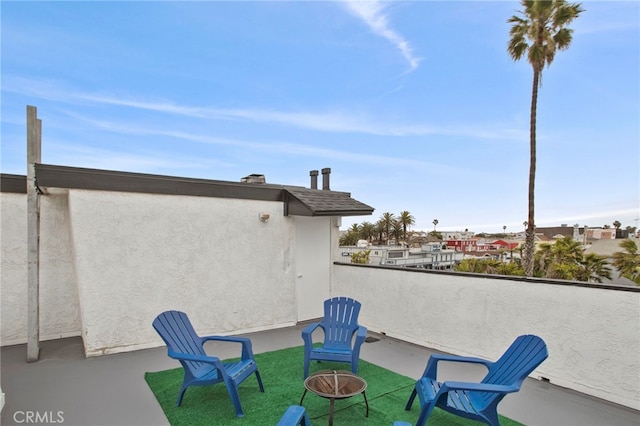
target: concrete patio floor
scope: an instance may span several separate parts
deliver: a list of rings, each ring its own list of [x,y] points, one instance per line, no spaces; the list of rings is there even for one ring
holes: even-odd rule
[[[28,413],[37,413],[51,423],[82,426],[91,425],[125,426],[144,425],[167,425],[167,420],[144,379],[145,372],[179,367],[179,363],[169,358],[164,347],[85,359],[80,337],[41,342],[40,362],[26,363],[26,345],[2,347],[0,352],[1,384],[6,400],[1,419],[1,425],[26,425]],[[520,392],[506,396],[499,406],[499,413],[527,425],[590,426],[640,425],[640,412],[530,378],[525,381]],[[431,350],[384,336],[369,334],[380,340],[363,345],[360,358],[415,379],[422,374]],[[252,340],[254,353],[258,353],[302,345],[301,331],[305,324],[296,326],[244,335]],[[476,380],[484,374],[481,369],[466,365],[443,364],[439,370],[445,377],[457,380]],[[216,346],[216,355],[224,358],[240,355],[235,344],[226,349]],[[250,414],[250,407],[245,407],[246,419]],[[302,359],[299,368],[302,377]]]

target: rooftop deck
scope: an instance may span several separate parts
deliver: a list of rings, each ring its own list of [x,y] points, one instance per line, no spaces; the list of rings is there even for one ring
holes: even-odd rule
[[[26,363],[26,345],[1,347],[1,383],[6,400],[1,419],[1,425],[25,424],[25,412],[49,413],[54,422],[70,425],[107,425],[111,426],[158,425],[169,424],[144,379],[144,372],[179,367],[178,362],[168,358],[164,347],[90,358],[85,358],[80,337],[41,342],[40,362]],[[508,396],[499,405],[499,413],[527,425],[594,426],[640,425],[640,412],[540,381],[528,378],[519,392]],[[363,345],[361,358],[406,376],[417,378],[423,371],[432,350],[402,341],[379,335],[373,335],[381,340]],[[302,325],[244,335],[252,339],[254,353],[259,353],[302,344],[301,333]],[[443,363],[441,372],[449,377],[476,379],[482,375],[482,371],[465,365],[463,370]],[[251,407],[246,407],[245,420],[251,417]],[[219,353],[221,357],[237,356],[237,353]],[[283,412],[289,403],[283,402]],[[302,376],[302,359],[299,366]]]

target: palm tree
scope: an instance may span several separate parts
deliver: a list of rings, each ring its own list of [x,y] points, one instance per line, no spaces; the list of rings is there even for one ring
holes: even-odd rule
[[[362,238],[366,239],[370,243],[372,238],[376,233],[375,228],[375,225],[369,222],[366,221],[361,224],[360,230]]]
[[[541,277],[570,280],[573,280],[602,283],[604,278],[611,279],[611,271],[606,257],[593,254],[585,254],[583,248],[580,243],[568,236],[557,240],[554,244],[545,243],[541,244],[535,255],[535,275]]]
[[[592,253],[585,254],[581,263],[583,268],[578,279],[582,281],[602,283],[604,278],[610,280],[612,276],[609,262],[606,260],[606,256],[602,256]]]
[[[394,219],[391,224],[392,230],[392,235],[394,235],[394,239],[395,237],[398,243],[403,234],[403,225],[399,219]]]
[[[385,225],[382,219],[380,219],[375,223],[373,231],[377,237],[377,244],[382,246],[384,234],[385,229]]]
[[[548,278],[566,279],[571,280],[576,279],[580,269],[580,263],[583,259],[583,247],[577,242],[569,236],[556,240],[554,244],[545,243],[541,244],[535,255],[535,275]]]
[[[535,230],[534,215],[534,199],[536,164],[536,117],[538,90],[541,84],[542,70],[551,64],[557,50],[564,50],[568,48],[572,40],[573,30],[566,27],[584,11],[579,3],[570,4],[563,0],[520,0],[524,10],[519,12],[522,16],[513,16],[506,22],[513,24],[510,30],[510,40],[508,46],[508,53],[516,62],[526,55],[533,69],[533,79],[530,118],[530,160],[528,194],[528,215],[523,263],[527,276],[533,276],[533,266]]]
[[[432,223],[434,224],[434,234],[436,231],[436,227],[439,222],[438,219],[434,219]]]
[[[407,229],[415,223],[415,220],[413,216],[407,211],[402,211],[399,216],[399,220],[403,227],[403,236],[406,241],[407,238]]]
[[[627,278],[640,285],[640,254],[636,242],[631,239],[625,239],[618,245],[625,251],[613,253],[613,265],[619,270],[619,276]]]
[[[390,237],[390,229],[392,226],[394,219],[394,217],[393,213],[387,212],[385,212],[380,219],[381,224],[387,239],[387,242]]]
[[[354,233],[352,229],[348,229],[339,239],[339,245],[342,246],[354,246],[356,245],[359,238],[358,234]]]
[[[458,265],[454,266],[454,270],[461,272],[467,272],[487,274],[497,274],[500,267],[500,261],[495,259],[483,259],[469,258],[461,261]]]

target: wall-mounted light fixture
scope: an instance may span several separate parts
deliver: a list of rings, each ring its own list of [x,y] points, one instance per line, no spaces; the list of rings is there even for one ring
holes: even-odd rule
[[[259,213],[259,220],[266,223],[269,220],[270,216],[268,213]]]

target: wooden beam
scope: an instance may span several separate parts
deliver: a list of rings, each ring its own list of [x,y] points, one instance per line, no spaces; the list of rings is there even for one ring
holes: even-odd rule
[[[36,187],[35,164],[41,162],[41,121],[37,117],[37,108],[32,106],[27,106],[27,230],[27,245],[28,249],[27,266],[27,276],[28,294],[27,307],[28,311],[27,330],[27,362],[33,362],[38,361],[40,352],[39,343],[39,257],[40,249],[39,245],[40,237],[40,196]]]

